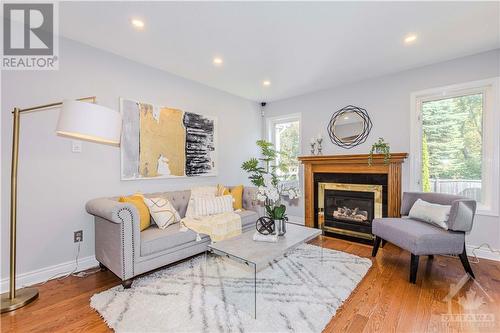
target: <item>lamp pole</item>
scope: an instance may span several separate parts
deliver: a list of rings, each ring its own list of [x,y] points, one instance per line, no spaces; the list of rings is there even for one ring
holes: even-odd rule
[[[15,299],[16,293],[15,285],[16,267],[16,246],[17,202],[17,183],[18,161],[19,147],[20,109],[15,107],[13,115],[13,138],[12,149],[11,172],[11,186],[10,219],[10,273],[9,296],[10,299]],[[2,307],[2,313],[3,311],[3,305]]]
[[[12,149],[11,172],[11,186],[10,219],[10,263],[9,286],[9,292],[1,294],[1,313],[15,310],[30,303],[38,298],[39,293],[37,288],[29,287],[16,290],[16,246],[17,212],[17,182],[18,166],[19,144],[20,120],[21,113],[39,111],[62,105],[62,102],[59,102],[22,109],[15,107],[13,111],[13,134]],[[77,101],[90,101],[95,104],[95,96],[77,99]]]

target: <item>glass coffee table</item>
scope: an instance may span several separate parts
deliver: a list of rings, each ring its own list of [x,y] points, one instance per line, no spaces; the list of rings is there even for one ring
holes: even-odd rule
[[[303,244],[312,240],[322,234],[322,230],[295,224],[287,223],[287,234],[279,237],[277,242],[253,241],[255,229],[245,232],[239,236],[209,245],[205,255],[205,277],[208,291],[217,295],[224,301],[233,304],[238,308],[250,314],[257,318],[257,290],[258,280],[257,273],[261,270],[272,265],[281,257],[286,256],[288,252]],[[320,246],[322,249],[322,237],[320,237]]]

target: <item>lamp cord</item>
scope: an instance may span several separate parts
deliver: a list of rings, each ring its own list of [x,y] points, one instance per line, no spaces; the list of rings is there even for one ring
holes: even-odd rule
[[[479,263],[479,259],[476,254],[475,251],[480,249],[485,246],[491,253],[500,255],[500,250],[496,250],[491,247],[488,243],[482,243],[482,244],[474,248],[473,248],[471,253],[474,258],[475,259],[470,262],[475,263]]]
[[[79,264],[79,258],[81,250],[81,242],[78,242],[77,253],[75,259],[75,268],[61,276],[60,273],[58,273],[50,277],[44,281],[37,284],[35,285],[43,285],[50,281],[56,279],[54,280],[60,281],[65,279],[71,276],[82,278],[84,278],[88,276],[96,273],[100,271],[100,268],[90,271],[84,271],[78,272]]]

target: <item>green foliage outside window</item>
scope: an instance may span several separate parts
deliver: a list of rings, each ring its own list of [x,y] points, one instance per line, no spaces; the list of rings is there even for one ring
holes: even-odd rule
[[[430,192],[431,190],[430,180],[429,161],[429,155],[427,139],[425,134],[423,135],[422,144],[422,190],[425,192]]]
[[[299,154],[300,145],[299,140],[299,122],[297,121],[284,124],[276,128],[276,135],[279,136],[279,140],[280,144],[279,149],[281,153],[279,157],[279,162],[287,166],[288,170],[287,180],[298,180],[298,173],[299,163],[297,158]]]
[[[482,146],[482,124],[483,94],[474,94],[472,95],[462,96],[431,101],[422,103],[423,138],[422,147],[422,183],[424,191],[430,191],[430,179],[458,179],[481,180]]]

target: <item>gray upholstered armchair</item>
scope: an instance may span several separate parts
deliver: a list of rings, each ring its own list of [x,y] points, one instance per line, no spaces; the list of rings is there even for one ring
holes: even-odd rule
[[[418,266],[419,256],[426,255],[431,259],[436,255],[448,254],[459,256],[466,272],[474,279],[474,275],[469,263],[465,246],[465,234],[471,231],[477,204],[474,200],[454,195],[436,193],[404,192],[401,210],[402,218],[379,218],[373,220],[372,233],[376,236],[373,249],[372,256],[376,256],[381,241],[388,241],[406,250],[411,253],[410,276],[410,282],[415,284]],[[427,223],[412,219],[407,217],[413,205],[418,199],[437,204],[446,205],[452,205],[447,223],[449,231]]]

